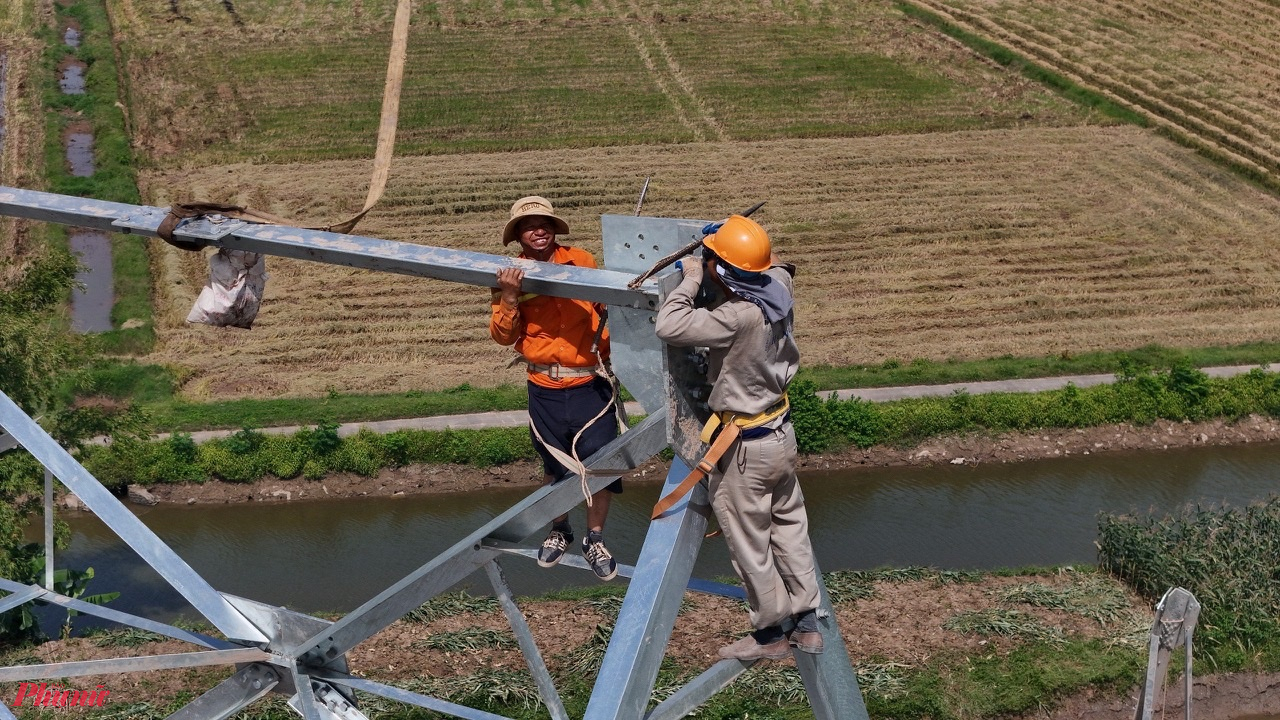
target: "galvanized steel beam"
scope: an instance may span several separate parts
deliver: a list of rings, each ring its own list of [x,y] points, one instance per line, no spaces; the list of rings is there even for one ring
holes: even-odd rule
[[[637,719],[643,717],[679,610],[685,587],[700,548],[710,512],[705,486],[700,484],[665,515],[651,522],[636,565],[636,573],[629,587],[614,627],[584,718],[588,720],[606,720]],[[670,493],[690,471],[679,458],[674,458],[662,494]]]
[[[0,578],[0,589],[15,593],[26,591],[36,591],[35,599],[43,601],[85,614],[108,620],[213,649],[232,649],[240,646],[220,639],[186,630],[145,618],[114,610],[106,606],[93,604],[45,590],[36,585],[28,586],[9,580]],[[3,599],[7,602],[12,596]]]
[[[657,310],[657,292],[654,284],[631,290],[626,284],[635,276],[622,272],[519,260],[510,257],[292,227],[265,225],[212,216],[184,221],[173,233],[176,239],[197,245],[249,251],[264,254],[495,288],[496,270],[517,265],[525,270],[524,288],[526,292],[579,299],[625,307]],[[157,230],[168,213],[167,208],[123,204],[0,186],[0,214],[101,230],[157,237]]]
[[[544,705],[553,720],[568,720],[567,714],[550,674],[533,637],[531,630],[516,603],[500,567],[496,561],[490,561],[484,566],[500,605],[509,622]]]
[[[230,639],[256,643],[267,639],[227,603],[214,589],[122,504],[82,466],[14,403],[7,395],[0,393],[0,425],[72,491],[109,527],[203,615]]]
[[[275,662],[279,660],[269,653],[253,648],[237,648],[235,649],[200,651],[164,655],[142,656],[32,665],[13,666],[0,669],[0,682],[76,677],[109,673],[124,673],[144,671],[259,662]]]
[[[506,717],[416,693],[374,681],[347,676],[343,677],[331,675],[325,677],[333,683],[383,697],[467,720],[511,720]]]
[[[644,716],[644,720],[677,720],[686,717],[703,704],[710,697],[729,685],[753,664],[733,660],[720,660],[660,703]]]
[[[519,542],[583,500],[576,476],[571,476],[562,482],[541,488],[528,497],[326,629],[298,646],[290,653],[310,664],[321,664],[325,660],[342,654],[495,558],[499,551],[483,547],[483,539],[488,538]],[[633,468],[665,447],[665,418],[654,414],[607,445],[585,462],[588,468]],[[591,477],[589,484],[592,492],[599,491],[614,481],[615,477]]]
[[[18,588],[11,590],[12,594],[0,600],[0,614],[16,608],[26,603],[38,598],[48,592],[37,586],[32,586],[28,587],[18,586]]]
[[[834,610],[822,579],[821,571],[814,561],[820,592],[819,629],[824,641],[824,652],[817,655],[800,652],[792,652],[803,681],[816,720],[866,720],[868,716],[858,682],[844,642],[835,620]]]
[[[269,693],[279,684],[281,675],[279,669],[256,663],[244,667],[182,708],[168,716],[167,720],[225,720]]]

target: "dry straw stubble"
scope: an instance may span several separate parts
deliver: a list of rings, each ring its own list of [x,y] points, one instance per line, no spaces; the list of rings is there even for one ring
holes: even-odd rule
[[[642,177],[654,174],[645,211],[660,216],[716,218],[762,198],[770,202],[760,214],[783,256],[799,264],[797,334],[806,363],[842,365],[922,358],[936,359],[1068,353],[1159,343],[1172,346],[1227,344],[1275,338],[1280,332],[1277,298],[1280,264],[1272,239],[1280,224],[1280,202],[1188,151],[1135,128],[1078,128],[853,139],[710,144],[402,159],[388,205],[361,228],[369,236],[500,253],[497,236],[511,198],[537,191],[553,199],[574,228],[568,240],[600,255],[598,215],[630,212]],[[172,298],[156,359],[191,366],[205,394],[318,394],[330,385],[353,391],[387,391],[520,381],[519,371],[503,369],[510,353],[487,338],[488,290],[286,261],[273,261],[267,301],[255,330],[237,333],[175,323],[196,287]],[[321,199],[312,209],[318,216],[337,215],[334,186],[361,164],[336,162],[298,167],[240,166],[238,180],[263,189],[264,198],[309,196]],[[180,193],[226,195],[226,169],[211,168],[153,178],[151,185]]]

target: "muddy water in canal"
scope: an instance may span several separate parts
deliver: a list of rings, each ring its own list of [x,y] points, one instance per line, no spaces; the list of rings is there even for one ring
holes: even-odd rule
[[[83,287],[73,291],[71,303],[71,325],[73,330],[83,333],[108,331],[112,329],[111,310],[114,303],[111,240],[109,234],[88,230],[71,230],[68,240],[71,252],[79,257],[82,267],[75,280]],[[94,152],[94,136],[89,122],[81,120],[70,123],[63,134],[67,167],[72,177],[92,177],[96,171]],[[88,67],[81,61],[69,56],[60,64],[60,88],[64,94],[83,94],[85,90],[85,73]],[[81,37],[78,28],[68,25],[63,34],[64,44],[71,48],[79,47]]]
[[[1280,491],[1280,444],[1172,450],[1154,454],[1112,454],[1002,465],[883,468],[802,475],[814,544],[822,570],[922,565],[948,569],[977,569],[1095,562],[1098,512],[1170,512],[1188,503],[1244,505]],[[351,610],[523,499],[528,490],[492,490],[448,495],[226,505],[132,507],[152,530],[219,590],[304,611]],[[123,591],[113,608],[165,618],[183,610],[186,603],[92,516],[71,513],[72,544],[57,565],[96,568],[95,592]],[[619,562],[634,564],[648,526],[648,513],[659,492],[659,485],[633,483],[614,501],[605,535]],[[588,585],[597,582],[586,572],[565,568],[539,569],[535,563],[512,557],[501,561],[515,593],[536,594],[567,585]],[[732,576],[723,540],[705,541],[694,573],[701,577]],[[465,583],[477,594],[490,591],[482,572]],[[584,522],[581,507],[571,515],[579,535]]]

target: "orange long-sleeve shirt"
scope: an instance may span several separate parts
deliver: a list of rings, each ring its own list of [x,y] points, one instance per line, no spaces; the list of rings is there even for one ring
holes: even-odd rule
[[[525,294],[515,307],[503,303],[500,291],[494,290],[489,330],[492,338],[501,345],[512,345],[527,361],[541,365],[559,365],[565,367],[590,367],[598,364],[591,348],[600,319],[592,303],[582,300]],[[594,257],[584,250],[557,245],[549,262],[591,268],[597,267]],[[527,376],[534,384],[553,389],[581,386],[591,382],[592,376],[571,377],[555,379],[543,373],[530,371]],[[600,343],[600,357],[607,361],[609,357],[609,337],[606,329]]]

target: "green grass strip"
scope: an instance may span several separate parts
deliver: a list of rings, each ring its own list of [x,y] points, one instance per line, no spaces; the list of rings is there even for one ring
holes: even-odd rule
[[[44,74],[47,79],[44,102],[47,109],[46,158],[47,181],[52,192],[131,204],[140,203],[133,157],[120,103],[117,66],[111,39],[111,29],[101,0],[80,0],[69,7],[55,2],[56,30],[47,29],[41,32],[45,41]],[[143,354],[150,351],[155,341],[151,302],[151,280],[145,239],[130,235],[112,235],[112,266],[115,301],[110,315],[114,329],[97,335],[92,340],[98,351],[110,354]],[[73,177],[66,162],[63,136],[72,120],[88,120],[93,136],[94,173],[88,177]],[[84,95],[69,95],[60,91],[57,65],[69,56],[86,64]],[[81,27],[81,44],[77,49],[64,45],[60,33],[72,19]],[[131,328],[121,328],[128,320]]]
[[[1115,383],[1081,389],[1072,385],[1059,390],[1036,393],[957,394],[880,403],[820,397],[811,381],[797,381],[791,388],[792,417],[800,450],[807,453],[831,451],[850,446],[909,446],[931,437],[968,432],[994,433],[1049,428],[1078,428],[1120,423],[1148,425],[1159,419],[1198,421],[1218,418],[1237,419],[1252,414],[1280,416],[1280,375],[1257,370],[1230,378],[1211,378],[1183,361],[1166,370],[1127,369]],[[123,440],[86,450],[85,465],[105,484],[205,481],[211,478],[248,483],[266,476],[319,478],[330,472],[353,472],[370,477],[382,468],[413,463],[461,463],[485,467],[536,458],[526,427],[446,431],[403,430],[381,435],[366,430],[346,439],[337,437],[337,423],[325,421],[292,436],[268,435],[249,429],[198,446],[182,433],[163,441]],[[511,388],[513,402],[521,392]]]
[[[973,395],[961,392],[946,396],[873,403],[855,398],[845,401],[819,398],[814,384],[802,380],[792,384],[790,395],[797,439],[801,452],[823,452],[849,446],[866,447],[877,445],[908,447],[931,437],[971,432],[995,433],[1053,428],[1079,428],[1124,423],[1148,425],[1158,420],[1199,421],[1221,418],[1233,420],[1252,414],[1280,416],[1280,375],[1258,370],[1228,378],[1211,378],[1183,361],[1166,370],[1127,368],[1115,383],[1082,388],[1071,385],[1059,390],[1035,393],[996,393]]]
[[[1240,365],[1263,365],[1280,360],[1280,343],[1251,343],[1233,346],[1182,349],[1151,345],[1131,350],[1097,352],[1036,357],[1003,356],[998,358],[970,361],[934,361],[919,359],[908,362],[892,359],[879,365],[837,367],[823,366],[801,367],[797,377],[811,382],[820,390],[848,389],[1052,377],[1087,374],[1117,373],[1128,367],[1170,367],[1179,362],[1186,362],[1197,367]]]
[[[177,369],[128,361],[103,360],[83,370],[63,386],[63,401],[68,404],[78,397],[98,395],[138,404],[151,418],[158,432],[313,424],[326,421],[343,423],[521,409],[528,407],[524,387],[507,385],[494,388],[472,388],[468,383],[444,391],[362,395],[332,393],[320,398],[243,399],[202,403],[187,401],[177,396],[183,374]],[[1039,357],[1005,357],[973,361],[888,361],[875,366],[801,367],[797,381],[811,383],[817,391],[927,384],[938,384],[1122,372],[1127,367],[1169,367],[1184,362],[1197,367],[1236,365],[1265,365],[1280,358],[1280,343],[1255,343],[1236,346],[1180,349],[1152,345],[1134,350]]]
[[[346,395],[335,393],[323,398],[259,399],[244,399],[214,403],[189,403],[176,399],[144,404],[143,408],[151,418],[155,428],[161,431],[188,431],[201,429],[286,426],[317,423],[330,420],[342,423],[526,409],[528,393],[524,387],[508,385],[491,388],[473,388],[465,384],[454,389],[438,392],[416,392],[378,395]]]
[[[1054,90],[1064,97],[1083,106],[1091,108],[1110,118],[1143,127],[1149,127],[1149,121],[1142,115],[1121,106],[1102,95],[1080,85],[1060,74],[1037,64],[1015,51],[960,28],[938,15],[908,2],[897,1],[894,5],[907,16],[922,22],[959,41],[974,50],[1002,65],[1017,70],[1026,77]]]

